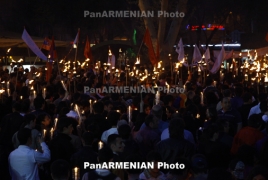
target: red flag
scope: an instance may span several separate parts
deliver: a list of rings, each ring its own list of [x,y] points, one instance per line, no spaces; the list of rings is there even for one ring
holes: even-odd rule
[[[41,48],[41,49],[45,49],[45,50],[49,51],[51,47],[51,40],[48,40],[50,39],[46,37],[44,40],[43,44]]]
[[[150,60],[153,65],[157,64],[158,62],[156,55],[154,51],[153,45],[152,43],[150,34],[148,29],[147,27],[143,40],[145,44],[148,48],[148,52]]]
[[[84,50],[84,54],[85,58],[88,58],[92,61],[90,62],[94,62],[92,60],[92,55],[90,45],[88,38],[88,35],[86,41],[86,42]]]

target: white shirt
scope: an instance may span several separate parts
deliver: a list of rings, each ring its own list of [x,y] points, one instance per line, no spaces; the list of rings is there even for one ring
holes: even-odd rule
[[[107,143],[107,142],[109,135],[114,134],[118,134],[118,132],[117,128],[111,128],[108,130],[104,131],[101,137],[101,141],[105,143],[106,145]]]
[[[25,145],[21,145],[16,149],[10,153],[9,158],[9,169],[12,179],[13,180],[39,180],[38,168],[38,164],[43,163],[50,161],[50,151],[46,143],[42,142],[41,144],[43,151],[43,153],[41,153],[32,149],[28,146]]]
[[[185,140],[187,140],[195,145],[194,137],[193,136],[191,132],[187,130],[184,130],[184,136]],[[169,129],[167,128],[162,132],[161,137],[161,141],[169,138]]]
[[[248,118],[248,120],[250,116],[254,114],[258,114],[261,113],[260,106],[260,102],[259,104],[251,108],[249,113]]]

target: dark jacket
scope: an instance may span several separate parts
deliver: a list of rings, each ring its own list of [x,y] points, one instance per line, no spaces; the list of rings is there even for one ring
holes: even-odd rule
[[[193,144],[188,141],[184,139],[181,139],[169,138],[159,142],[156,146],[156,151],[161,154],[163,162],[172,163],[178,158],[185,158],[190,159],[195,152],[195,148]]]
[[[74,148],[71,142],[71,138],[69,135],[61,133],[60,133],[53,139],[52,139],[49,145],[49,148],[51,152],[51,162],[53,162],[58,159],[62,159],[67,161],[70,162],[70,159],[71,157],[75,152]]]
[[[10,114],[9,114],[4,117],[0,123],[0,144],[7,146],[10,152],[15,148],[13,148],[12,139],[13,135],[19,130],[22,125],[24,121],[23,115],[22,117],[19,112],[15,112]]]
[[[98,154],[97,153],[93,151],[92,147],[88,146],[85,146],[81,148],[77,153],[73,154],[71,158],[71,162],[73,167],[79,167],[80,169],[80,177],[83,177],[84,174],[89,171],[88,169],[84,169],[84,162],[88,162],[93,164],[97,164],[98,163],[97,156],[98,158]],[[95,169],[91,169],[92,171]]]

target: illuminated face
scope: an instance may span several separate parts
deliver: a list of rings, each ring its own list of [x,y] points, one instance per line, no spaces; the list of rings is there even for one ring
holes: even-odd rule
[[[231,103],[230,98],[224,98],[221,104],[224,111],[225,110],[229,110],[231,107]]]
[[[49,116],[45,116],[45,118],[42,122],[42,124],[46,127],[50,125],[51,120]]]
[[[112,146],[112,150],[117,153],[125,151],[124,150],[125,144],[124,143],[122,139],[123,138],[116,138],[116,144],[113,144]]]
[[[150,109],[151,111],[150,107],[147,107],[145,110],[145,112],[148,116],[150,113]]]

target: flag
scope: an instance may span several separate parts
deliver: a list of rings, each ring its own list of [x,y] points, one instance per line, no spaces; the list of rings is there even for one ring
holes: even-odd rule
[[[198,47],[196,46],[198,45],[195,45],[193,57],[192,64],[195,64],[199,62],[202,58],[202,56]]]
[[[132,40],[133,40],[133,44],[136,45],[137,44],[136,37],[136,29],[134,29]]]
[[[92,61],[90,62],[94,62],[92,60],[92,55],[90,45],[90,43],[88,39],[88,35],[86,41],[86,42],[84,50],[84,55],[86,59],[90,59]]]
[[[224,59],[226,60],[232,58],[233,56],[233,50],[231,51],[227,54],[226,55]]]
[[[267,32],[265,39],[268,43],[268,34]]]
[[[206,64],[208,64],[209,58],[210,60],[210,52],[209,48],[207,48],[204,54]]]
[[[73,48],[77,48],[77,47],[79,40],[80,29],[78,29],[78,32],[73,43]]]
[[[54,38],[52,35],[51,46],[50,51],[49,52],[49,57],[50,55],[49,59],[51,60],[55,60],[53,59],[57,58],[57,55],[55,47]]]
[[[143,37],[143,42],[144,42],[148,49],[148,52],[150,60],[153,66],[154,65],[158,63],[157,57],[156,59],[156,55],[154,51],[153,45],[152,43],[150,34],[148,28],[147,28],[145,32],[144,39]]]
[[[213,66],[211,70],[210,71],[211,73],[216,74],[220,68],[223,61],[225,57],[225,52],[224,47],[222,44],[222,48]]]
[[[38,47],[32,39],[26,30],[25,28],[22,35],[23,42],[24,41],[27,45],[36,55],[37,56],[43,60],[47,60],[47,58],[43,53]]]
[[[182,61],[184,58],[184,49],[182,39],[181,37],[178,45],[176,49],[176,51],[178,54],[178,61]]]
[[[53,59],[57,58],[57,54],[55,48],[54,38],[52,35],[51,45],[49,53],[49,59],[46,63],[47,70],[46,73],[46,80],[48,83],[50,79],[52,74],[52,61],[49,60],[55,60]]]
[[[46,49],[44,50],[50,51],[51,44],[51,40],[48,40],[50,39],[46,37],[44,40],[43,44],[41,48],[42,49]]]

